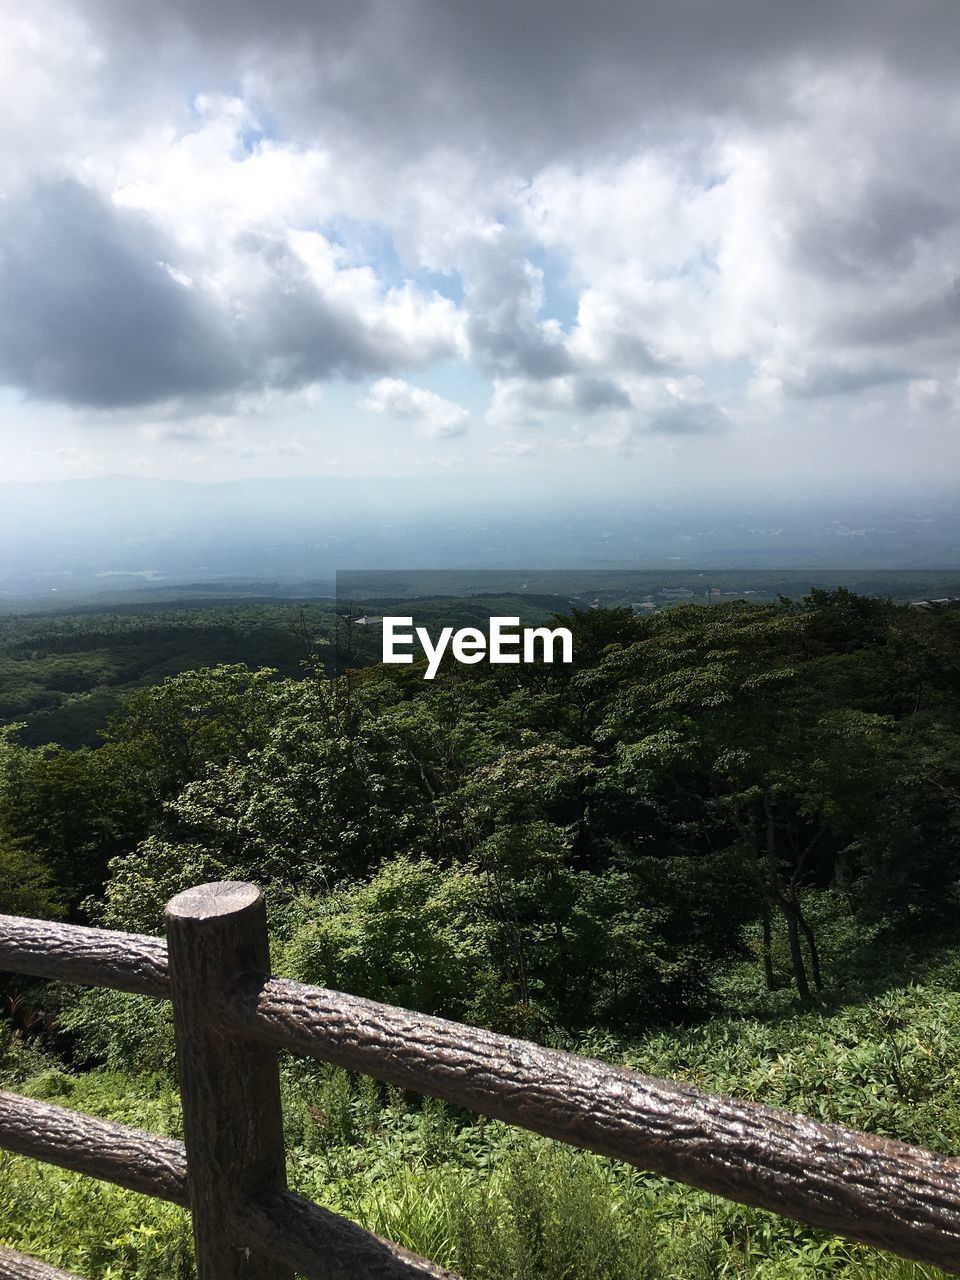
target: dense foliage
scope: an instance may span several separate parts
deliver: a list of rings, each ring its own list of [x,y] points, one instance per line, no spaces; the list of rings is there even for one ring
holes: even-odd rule
[[[331,607],[320,604],[292,606],[223,605],[215,607],[115,607],[113,612],[97,612],[88,608],[61,615],[0,615],[0,721],[23,721],[22,740],[36,746],[51,741],[70,747],[99,745],[99,733],[109,717],[118,713],[130,691],[157,684],[170,675],[224,662],[271,666],[286,675],[299,675],[303,659],[312,654],[318,630],[330,620]]]
[[[960,607],[907,608],[839,589],[792,602],[683,605],[640,619],[628,609],[574,610],[575,666],[447,667],[430,683],[418,667],[370,667],[328,677],[317,615],[242,622],[265,664],[201,666],[128,690],[94,746],[40,746],[9,728],[0,740],[0,911],[56,916],[156,933],[165,901],[183,886],[209,879],[253,879],[267,891],[277,970],[313,982],[558,1043],[577,1043],[657,1071],[956,1151],[960,1145],[960,1109],[950,1080],[960,1023],[949,951],[960,883]],[[863,1253],[742,1210],[714,1205],[623,1170],[371,1091],[353,1081],[291,1068],[288,1082],[298,1178],[324,1201],[463,1269],[469,1280],[570,1276],[571,1234],[582,1231],[583,1276],[786,1274],[793,1265],[857,1271]],[[174,1128],[167,1012],[108,992],[46,994],[8,984],[14,1019],[48,1026],[40,1044],[68,1067],[16,1067],[35,1090],[74,1091],[88,1109],[115,1111],[126,1092],[141,1121]],[[82,1230],[61,1257],[92,1274],[188,1275],[183,1230],[172,1210],[136,1210],[150,1238],[138,1239],[125,1202],[99,1190],[125,1244],[114,1258]],[[88,1197],[62,1175],[7,1161],[14,1179],[8,1219],[22,1224],[46,1196]],[[280,632],[300,644],[304,664],[296,672],[270,658],[266,637]],[[869,1275],[921,1275],[892,1262]],[[12,1062],[42,1050],[14,1047]],[[575,1224],[554,1239],[550,1222]]]

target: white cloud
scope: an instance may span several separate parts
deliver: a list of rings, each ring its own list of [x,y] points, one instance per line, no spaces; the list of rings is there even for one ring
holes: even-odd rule
[[[538,449],[536,445],[528,441],[508,440],[497,445],[490,451],[494,456],[503,459],[528,458],[537,455]]]
[[[907,401],[909,409],[913,414],[927,416],[932,415],[943,416],[952,421],[960,421],[960,370],[951,377],[946,377],[942,380],[935,378],[923,378],[911,380],[907,388]]]
[[[157,449],[198,440],[260,456],[238,423],[255,418],[283,441],[321,385],[373,383],[364,408],[433,436],[463,436],[470,416],[457,401],[491,396],[485,425],[464,445],[470,460],[508,449],[492,432],[544,428],[536,464],[547,466],[561,439],[617,453],[663,439],[749,433],[772,457],[833,420],[832,449],[853,471],[879,429],[921,469],[943,471],[944,425],[957,419],[956,352],[960,329],[960,96],[949,58],[960,12],[939,6],[904,23],[892,4],[852,0],[830,16],[734,0],[719,14],[685,0],[657,9],[611,0],[593,15],[572,0],[532,1],[527,21],[506,0],[450,9],[362,0],[318,22],[301,0],[284,0],[273,9],[203,0],[127,10],[109,0],[0,0],[0,230],[7,250],[0,265],[0,380],[33,403],[58,403],[82,425],[141,426]],[[416,386],[442,361],[444,381],[454,400]],[[333,432],[328,401],[315,415]]]
[[[416,387],[398,378],[383,378],[373,384],[366,397],[359,402],[361,407],[372,412],[415,423],[425,435],[441,438],[460,436],[466,432],[470,414],[465,408],[427,389]]]

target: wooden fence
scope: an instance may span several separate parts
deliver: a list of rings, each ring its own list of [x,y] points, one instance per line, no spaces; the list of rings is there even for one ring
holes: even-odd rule
[[[181,892],[166,908],[166,940],[0,915],[0,969],[173,1000],[185,1143],[0,1091],[0,1148],[87,1174],[186,1207],[192,1214],[199,1280],[286,1280],[295,1273],[318,1280],[409,1280],[450,1274],[296,1195],[286,1187],[277,1053],[281,1048],[348,1068],[729,1198],[775,1212],[918,1261],[960,1273],[960,1160],[754,1104],[725,1098],[453,1022],[270,976],[264,899],[253,885],[223,882]],[[0,1250],[0,1279],[64,1280],[66,1273],[7,1250]]]

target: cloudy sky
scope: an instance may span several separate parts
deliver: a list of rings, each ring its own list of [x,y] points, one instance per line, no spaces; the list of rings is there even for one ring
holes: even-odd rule
[[[120,473],[210,479],[263,475],[432,475],[450,487],[485,479],[541,487],[574,485],[599,493],[612,484],[691,491],[763,484],[765,492],[923,485],[960,477],[960,3],[948,0],[454,0],[31,0],[0,0],[0,478],[14,480]]]

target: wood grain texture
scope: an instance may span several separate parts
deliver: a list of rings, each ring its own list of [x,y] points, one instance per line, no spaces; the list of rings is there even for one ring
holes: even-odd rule
[[[950,1271],[960,1272],[960,1160],[749,1102],[741,1102],[445,1020],[288,981],[249,976],[236,987],[224,1008],[225,1025],[237,1034],[256,1035],[268,1043],[361,1072],[750,1205],[757,1206]]]
[[[177,1141],[0,1090],[0,1148],[98,1178],[131,1190],[183,1206],[188,1204],[186,1155],[183,1144]]]
[[[81,1280],[77,1275],[46,1264],[10,1249],[0,1248],[0,1280]]]
[[[230,986],[242,973],[269,968],[266,916],[262,896],[253,885],[229,882],[202,886],[177,895],[166,908],[167,943],[194,1236],[199,1280],[289,1280],[293,1273],[281,1263],[237,1241],[235,1227],[243,1218],[252,1192],[263,1187],[287,1188],[277,1051],[253,1040],[225,1036],[216,1016]]]
[[[381,1238],[289,1191],[265,1189],[254,1196],[237,1227],[237,1237],[253,1246],[259,1245],[309,1280],[460,1280],[450,1272]]]
[[[129,1189],[189,1208],[185,1144],[0,1090],[0,1148],[104,1180]],[[368,1277],[372,1280],[447,1280],[449,1273],[282,1188],[258,1188],[247,1202],[234,1204],[229,1227],[231,1254],[241,1252],[244,1268],[249,1264],[244,1250],[270,1255],[279,1267],[294,1268],[307,1277]],[[58,1277],[66,1274],[29,1259],[32,1270],[24,1269],[23,1255],[0,1250],[0,1280],[10,1277]],[[254,1271],[244,1269],[241,1274],[256,1275]]]
[[[83,985],[108,987],[128,992],[161,998],[169,995],[166,945],[162,938],[69,925],[53,922],[0,915],[0,970],[59,980]]]
[[[167,908],[169,955],[161,939],[0,916],[0,968],[161,997],[173,993],[195,1225],[211,1259],[200,1280],[281,1280],[294,1267],[314,1275],[425,1276],[444,1273],[286,1192],[276,1054],[280,1047],[344,1066],[744,1203],[754,1205],[960,1274],[960,1160],[754,1104],[725,1098],[449,1021],[267,976],[269,964],[262,898],[253,886],[233,883],[198,887],[178,896]],[[187,1203],[186,1161],[182,1144],[0,1092],[0,1146],[180,1204]],[[366,1263],[356,1262],[372,1240]],[[256,1241],[281,1264],[269,1262]]]

